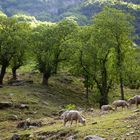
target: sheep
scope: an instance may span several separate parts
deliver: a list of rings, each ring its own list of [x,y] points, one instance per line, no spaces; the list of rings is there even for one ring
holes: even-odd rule
[[[73,120],[75,120],[77,125],[77,121],[84,125],[85,125],[85,118],[81,115],[79,111],[75,110],[68,110],[70,111],[66,111],[61,115],[61,119],[62,118],[64,122],[64,127],[69,120],[71,123],[72,126]]]
[[[140,95],[137,95],[133,97],[128,100],[129,105],[131,106],[132,104],[136,104],[136,106],[137,108],[140,103]]]
[[[126,106],[128,109],[129,105],[125,100],[117,100],[112,103],[115,107],[115,110],[117,110],[117,107],[122,107],[122,109]]]
[[[101,108],[102,111],[108,111],[113,110],[114,112],[114,110],[111,105],[102,105]]]

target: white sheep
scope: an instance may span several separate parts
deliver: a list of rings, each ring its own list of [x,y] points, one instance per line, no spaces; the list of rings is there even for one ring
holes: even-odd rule
[[[111,105],[102,105],[101,108],[102,111],[108,111],[113,110],[114,112],[114,110]]]
[[[81,115],[79,111],[75,110],[68,110],[70,111],[66,111],[61,115],[61,119],[62,118],[64,122],[64,127],[69,120],[71,122],[71,126],[72,124],[74,119],[76,121],[76,125],[78,121],[80,123],[84,125],[85,125],[85,118]]]
[[[136,106],[137,108],[140,103],[140,95],[137,95],[133,97],[128,100],[129,105],[131,106],[132,104],[136,104]]]
[[[129,105],[125,100],[117,100],[113,102],[114,107],[115,105],[115,110],[117,110],[117,107],[122,107],[122,109],[126,106],[128,109]]]

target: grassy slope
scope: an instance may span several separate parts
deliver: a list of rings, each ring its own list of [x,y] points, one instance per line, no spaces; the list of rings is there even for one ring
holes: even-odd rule
[[[54,120],[53,114],[58,112],[64,105],[72,103],[80,107],[84,108],[86,103],[83,92],[83,87],[78,85],[80,81],[74,78],[72,84],[66,84],[64,81],[65,77],[64,75],[60,77],[59,76],[51,79],[49,88],[39,85],[37,81],[34,85],[27,85],[15,87],[6,86],[0,90],[0,101],[11,101],[15,103],[28,103],[31,109],[22,111],[18,109],[12,109],[0,110],[0,139],[10,138],[14,133],[23,134],[30,134],[38,132],[44,132],[51,131],[49,132],[60,131],[66,131],[70,132],[77,133],[77,139],[83,139],[87,135],[92,134],[96,134],[103,137],[108,138],[106,139],[111,140],[114,138],[118,138],[118,140],[124,138],[127,140],[137,140],[140,135],[140,113],[134,113],[133,110],[126,110],[122,111],[121,109],[117,112],[107,114],[103,115],[100,115],[98,108],[92,112],[85,112],[84,114],[87,120],[87,126],[77,126],[77,128],[74,124],[71,128],[67,127],[68,128],[63,128],[63,123],[59,120]],[[25,119],[30,118],[43,120],[43,123],[47,124],[49,122],[56,122],[52,125],[44,125],[43,127],[26,130],[21,130],[16,128],[17,122],[7,120],[8,117],[13,114],[17,115],[20,118]],[[126,96],[132,96],[135,94],[139,94],[139,90],[130,90],[126,89]],[[118,98],[116,93],[114,98]],[[91,124],[95,122],[98,124]],[[69,75],[68,78],[72,78]],[[135,134],[130,134],[133,133]]]

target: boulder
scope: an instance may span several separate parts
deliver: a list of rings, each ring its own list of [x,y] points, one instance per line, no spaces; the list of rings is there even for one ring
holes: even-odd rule
[[[75,134],[74,136],[70,136],[65,139],[67,140],[75,140]]]
[[[29,139],[30,134],[25,134],[21,135],[17,134],[14,134],[11,138],[10,140],[29,140],[30,138]]]
[[[100,137],[96,135],[91,135],[87,136],[83,139],[86,140],[107,140],[104,138]]]
[[[29,109],[29,105],[25,104],[18,104],[20,105],[15,105],[15,108],[24,109]]]
[[[20,136],[18,134],[14,134],[11,139],[12,140],[20,140]]]
[[[34,82],[31,80],[10,80],[8,83],[8,85],[13,86],[18,86],[26,84],[32,84]]]
[[[10,115],[8,118],[8,120],[10,120],[14,121],[18,120],[18,116],[16,115]]]
[[[24,129],[36,127],[41,127],[42,126],[42,122],[40,121],[32,121],[29,119],[26,120],[18,122],[17,127],[18,128],[23,128]]]
[[[13,106],[12,102],[7,102],[4,101],[0,102],[0,109],[2,109],[9,108]]]

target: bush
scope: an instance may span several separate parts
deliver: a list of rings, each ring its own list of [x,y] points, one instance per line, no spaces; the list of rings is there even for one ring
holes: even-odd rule
[[[72,110],[76,109],[76,105],[74,104],[69,104],[65,106],[65,109],[68,110]]]

